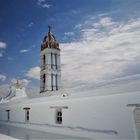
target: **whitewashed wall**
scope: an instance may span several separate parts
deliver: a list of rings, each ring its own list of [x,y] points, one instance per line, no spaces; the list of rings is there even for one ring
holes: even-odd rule
[[[135,136],[135,129],[134,116],[133,112],[134,108],[131,108],[127,107],[127,104],[135,103],[139,101],[139,93],[129,93],[125,94],[112,95],[104,96],[99,96],[83,98],[77,98],[73,99],[71,98],[66,99],[63,97],[49,101],[49,96],[45,99],[39,100],[37,99],[26,101],[26,104],[16,104],[5,108],[11,109],[10,110],[10,120],[13,121],[21,122],[25,122],[25,111],[22,109],[25,107],[30,107],[30,123],[46,124],[53,125],[65,126],[76,127],[82,127],[88,129],[100,131],[114,131],[118,133],[118,134],[114,135],[118,138],[133,139]],[[54,107],[65,106],[69,108],[67,109],[62,109],[63,115],[63,123],[61,124],[56,124],[55,121],[55,113],[56,109],[54,108],[49,108],[53,106]],[[5,109],[3,105],[1,106],[0,107],[0,119],[4,121],[7,117],[5,113]]]

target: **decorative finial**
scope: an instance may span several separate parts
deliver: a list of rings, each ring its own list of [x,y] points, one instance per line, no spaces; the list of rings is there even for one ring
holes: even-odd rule
[[[49,25],[48,27],[49,31],[50,32],[51,32],[51,28],[53,28]]]
[[[19,84],[19,80],[17,80],[16,86],[18,89],[20,85]]]
[[[22,85],[21,84],[19,80],[17,80],[16,84],[15,82],[15,86],[17,89],[21,88]]]

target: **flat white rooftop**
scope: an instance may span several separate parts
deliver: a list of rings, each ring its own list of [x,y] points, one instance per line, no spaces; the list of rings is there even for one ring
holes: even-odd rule
[[[34,139],[39,140],[76,140],[83,139],[85,138],[76,137],[67,135],[57,134],[46,132],[39,131],[35,130],[33,130],[17,127],[5,125],[1,125],[0,123],[0,140],[15,140],[19,139],[22,140],[20,139],[25,140],[36,140]]]

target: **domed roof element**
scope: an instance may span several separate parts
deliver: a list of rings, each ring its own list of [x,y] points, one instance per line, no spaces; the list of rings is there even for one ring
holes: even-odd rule
[[[59,49],[59,42],[58,44],[55,37],[51,32],[51,26],[48,26],[49,30],[47,35],[45,36],[41,45],[41,50],[45,49],[46,48],[52,48]]]

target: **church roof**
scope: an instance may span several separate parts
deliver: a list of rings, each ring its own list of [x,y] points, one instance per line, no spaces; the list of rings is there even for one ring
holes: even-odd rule
[[[45,93],[35,98],[16,98],[16,100],[12,100],[8,103],[9,102],[4,102],[8,104],[19,103],[26,103],[31,104],[29,103],[44,102],[59,101],[66,100],[79,99],[83,99],[101,97],[113,97],[123,96],[127,97],[127,96],[132,94],[135,95],[139,94],[140,88],[140,76],[136,75],[136,76],[129,77],[122,79],[116,80],[110,83],[104,84],[100,86],[94,87],[84,90],[81,88],[80,90],[74,89],[63,89],[63,88],[58,91],[53,91],[54,93],[52,96],[50,91],[48,96],[46,93]]]
[[[47,36],[46,34],[41,45],[41,50],[44,50],[46,48],[52,48],[59,49],[59,44],[56,40],[55,36],[52,34],[51,30],[51,26],[48,27],[49,29]]]

